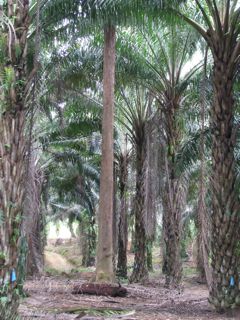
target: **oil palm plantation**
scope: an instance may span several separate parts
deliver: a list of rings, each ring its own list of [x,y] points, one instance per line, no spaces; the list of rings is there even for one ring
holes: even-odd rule
[[[150,17],[156,17],[160,11],[173,3],[177,4],[181,1],[162,2],[154,1],[146,1],[130,2],[125,0],[113,1],[83,1],[79,7],[70,2],[71,12],[70,19],[67,19],[67,24],[65,24],[64,29],[68,30],[72,27],[79,27],[79,33],[83,29],[88,29],[94,20],[96,25],[104,30],[104,58],[103,91],[103,118],[102,128],[103,132],[102,151],[102,168],[101,172],[99,216],[99,239],[98,243],[96,277],[97,281],[108,281],[112,282],[114,279],[112,262],[113,248],[112,238],[113,194],[113,147],[114,99],[115,56],[115,25],[122,25],[128,26],[134,23],[143,23],[142,16],[148,12]],[[58,2],[57,0],[52,2],[48,2],[47,12],[51,15]],[[59,30],[62,31],[61,21],[59,25]],[[61,19],[65,21],[66,17],[63,15]],[[63,13],[66,8],[63,5]],[[106,219],[110,222],[105,224]],[[81,13],[79,11],[81,6]]]
[[[192,56],[195,49],[196,35],[188,31],[184,25],[179,25],[177,30],[176,26],[166,27],[162,24],[159,28],[155,25],[153,29],[143,31],[135,36],[135,43],[140,43],[145,49],[142,54],[141,61],[149,71],[148,78],[145,78],[145,85],[151,90],[153,97],[157,100],[162,121],[165,150],[165,192],[163,196],[164,213],[163,216],[163,228],[165,247],[164,269],[166,273],[166,286],[174,286],[179,284],[181,280],[181,266],[180,251],[181,229],[181,216],[184,209],[187,188],[184,182],[185,178],[183,173],[179,174],[177,159],[177,155],[179,151],[184,134],[182,111],[186,102],[186,98],[188,94],[187,89],[190,79],[199,68],[198,64],[186,71],[186,63]],[[139,49],[139,55],[141,55],[141,46]]]

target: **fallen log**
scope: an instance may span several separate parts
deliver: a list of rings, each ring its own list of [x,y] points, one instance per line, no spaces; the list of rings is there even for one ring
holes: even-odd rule
[[[72,292],[74,294],[85,294],[101,296],[121,297],[125,297],[127,294],[127,289],[123,287],[120,285],[113,284],[95,283],[86,283],[79,285],[75,285]]]

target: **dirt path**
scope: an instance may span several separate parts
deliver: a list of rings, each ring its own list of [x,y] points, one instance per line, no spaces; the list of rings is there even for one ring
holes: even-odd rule
[[[240,314],[224,315],[217,314],[207,302],[208,293],[206,287],[198,284],[193,280],[184,284],[185,289],[181,292],[168,290],[164,288],[162,279],[150,283],[144,286],[138,285],[126,285],[129,293],[126,298],[116,298],[71,294],[73,285],[83,283],[91,275],[87,274],[80,274],[75,276],[75,279],[65,279],[61,277],[43,277],[39,279],[28,281],[25,287],[30,296],[24,300],[20,308],[21,313],[26,319],[67,320],[74,320],[78,315],[78,319],[85,314],[79,311],[74,314],[65,312],[71,309],[76,309],[87,308],[105,310],[109,308],[112,310],[121,309],[128,310],[128,316],[115,315],[104,315],[104,319],[143,320],[221,320],[225,319],[240,320]],[[135,311],[134,315],[131,311]]]
[[[45,268],[58,271],[59,273],[63,272],[68,273],[70,273],[73,268],[74,270],[74,267],[66,258],[59,254],[54,252],[49,251],[45,251],[44,255],[45,263]]]

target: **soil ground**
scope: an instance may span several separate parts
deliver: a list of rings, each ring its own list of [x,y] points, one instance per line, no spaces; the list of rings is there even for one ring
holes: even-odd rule
[[[205,285],[199,284],[191,262],[185,263],[185,272],[182,290],[167,290],[164,286],[164,278],[158,270],[150,274],[150,278],[148,282],[144,284],[122,284],[128,289],[128,296],[124,298],[118,298],[83,295],[73,295],[71,292],[74,285],[83,283],[90,280],[93,276],[94,272],[93,268],[85,269],[81,269],[78,265],[76,250],[69,250],[62,246],[55,248],[52,245],[47,252],[48,261],[47,270],[47,275],[37,278],[32,278],[27,280],[25,287],[28,297],[23,300],[20,306],[20,312],[24,319],[69,320],[76,319],[80,319],[88,314],[96,316],[100,316],[104,319],[143,320],[209,320],[222,319],[240,320],[240,311],[235,311],[231,313],[222,315],[218,314],[208,303],[208,291]],[[154,261],[156,267],[158,262],[156,257]],[[68,272],[72,266],[74,267],[70,273]],[[66,260],[66,255],[69,257],[70,261]],[[132,261],[132,255],[128,259]]]

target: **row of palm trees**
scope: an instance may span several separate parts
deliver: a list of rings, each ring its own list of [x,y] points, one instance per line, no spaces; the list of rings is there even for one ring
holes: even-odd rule
[[[222,1],[206,0],[203,4],[196,0],[183,4],[179,1],[158,2],[153,0],[125,1],[81,1],[77,6],[75,1],[50,0],[30,7],[27,0],[22,7],[18,1],[14,6],[12,1],[6,1],[0,6],[1,16],[1,45],[2,49],[0,81],[1,85],[1,126],[2,138],[0,142],[1,172],[0,206],[2,218],[0,225],[0,240],[1,288],[0,295],[2,303],[17,306],[18,292],[9,282],[17,268],[18,254],[19,228],[24,212],[25,180],[30,163],[30,150],[26,132],[27,119],[32,119],[31,112],[33,98],[39,77],[36,73],[37,64],[28,45],[34,40],[27,37],[34,28],[36,37],[39,41],[39,26],[30,26],[32,17],[41,9],[41,21],[43,44],[42,56],[49,50],[49,39],[54,39],[58,47],[56,51],[63,61],[68,58],[64,51],[70,50],[71,40],[85,36],[80,43],[84,48],[87,35],[100,29],[104,31],[103,77],[102,156],[98,221],[98,238],[96,276],[97,281],[114,281],[112,225],[113,217],[113,181],[114,91],[122,85],[117,73],[115,82],[115,66],[118,61],[118,41],[116,42],[117,25],[135,29],[137,24],[141,30],[137,35],[124,32],[130,40],[136,41],[130,47],[127,39],[126,59],[122,61],[123,72],[136,71],[136,83],[138,87],[136,94],[136,107],[132,98],[128,104],[125,90],[130,86],[131,76],[122,82],[126,87],[121,91],[120,104],[126,104],[124,111],[126,126],[136,153],[136,193],[133,208],[135,219],[135,260],[131,281],[143,280],[147,274],[147,245],[146,208],[147,144],[152,114],[155,110],[161,120],[163,143],[165,151],[163,156],[164,182],[163,209],[164,207],[163,230],[165,246],[164,260],[167,285],[178,285],[181,279],[180,242],[181,236],[181,217],[186,202],[185,173],[178,173],[177,162],[185,132],[181,125],[181,109],[186,99],[190,81],[198,67],[186,73],[183,67],[193,53],[196,36],[192,32],[186,33],[185,28],[169,27],[169,20],[163,24],[158,23],[165,18],[171,18],[171,23],[181,25],[185,21],[194,28],[211,53],[213,61],[212,79],[213,97],[210,109],[210,122],[212,138],[212,145],[210,186],[212,206],[210,223],[211,227],[211,241],[210,256],[204,265],[205,272],[210,258],[211,266],[210,301],[220,310],[239,304],[238,270],[239,216],[238,183],[234,150],[236,143],[237,129],[234,124],[235,107],[234,98],[234,81],[239,63],[240,50],[239,37],[239,11],[238,2],[229,0]],[[76,91],[71,85],[77,74],[74,63],[69,66],[73,69],[72,77],[62,83],[68,88],[68,95],[75,95]],[[99,89],[101,70],[97,64],[92,77],[96,70],[95,92]],[[124,188],[122,198],[122,217],[123,229],[126,229],[124,214]],[[52,78],[52,83],[48,86],[61,87],[61,81]],[[61,92],[57,92],[59,99],[56,103],[60,115]],[[121,242],[126,251],[126,240],[123,232]],[[136,60],[126,63],[132,52]],[[42,71],[42,81],[47,81],[45,70]],[[142,28],[143,24],[149,24],[149,30]],[[40,94],[40,103],[46,98]],[[50,91],[49,98],[51,102],[52,95]]]

